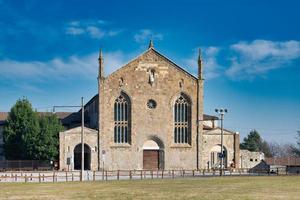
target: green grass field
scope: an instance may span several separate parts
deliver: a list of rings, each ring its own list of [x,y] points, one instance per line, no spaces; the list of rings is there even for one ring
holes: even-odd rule
[[[1,192],[0,193],[0,199],[10,199],[14,200],[21,199],[173,199],[210,199],[214,200],[223,199],[273,199],[300,199],[300,176],[292,176],[264,177],[219,177],[169,180],[145,180],[123,181],[93,182],[86,182],[82,183],[78,182],[56,183],[0,183]]]

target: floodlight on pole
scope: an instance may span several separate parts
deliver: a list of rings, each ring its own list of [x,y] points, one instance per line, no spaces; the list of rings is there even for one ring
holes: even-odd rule
[[[220,157],[221,155],[220,170],[220,176],[224,175],[223,174],[224,160],[225,154],[223,148],[224,150],[223,145],[223,122],[225,113],[229,112],[227,111],[229,110],[221,108],[219,109],[215,109],[215,112],[219,114],[220,115],[221,125],[221,152]]]

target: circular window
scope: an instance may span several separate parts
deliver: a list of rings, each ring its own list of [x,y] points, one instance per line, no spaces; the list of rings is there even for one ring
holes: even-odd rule
[[[148,108],[152,109],[156,108],[157,104],[156,101],[153,100],[153,99],[149,99],[151,100],[148,100],[147,104]]]

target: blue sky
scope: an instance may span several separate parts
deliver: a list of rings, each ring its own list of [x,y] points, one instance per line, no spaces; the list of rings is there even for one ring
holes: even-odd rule
[[[155,48],[195,75],[197,71],[197,48],[202,47],[205,67],[205,113],[214,114],[214,108],[226,107],[229,111],[225,119],[225,127],[238,132],[244,137],[252,129],[257,129],[265,140],[279,142],[295,142],[296,131],[300,128],[300,24],[299,1],[269,1],[265,0],[223,1],[210,0],[196,1],[88,1],[45,1],[41,0],[13,1],[0,0],[0,111],[8,111],[18,98],[25,96],[31,101],[34,107],[41,111],[50,110],[55,105],[79,104],[81,95],[87,100],[97,93],[97,56],[99,48],[103,48],[107,75],[145,50],[151,37],[154,39]]]

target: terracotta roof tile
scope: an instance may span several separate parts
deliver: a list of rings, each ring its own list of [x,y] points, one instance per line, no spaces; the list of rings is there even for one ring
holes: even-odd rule
[[[266,158],[265,161],[268,165],[275,165],[292,166],[300,166],[300,158],[294,157],[282,157],[280,158]]]

